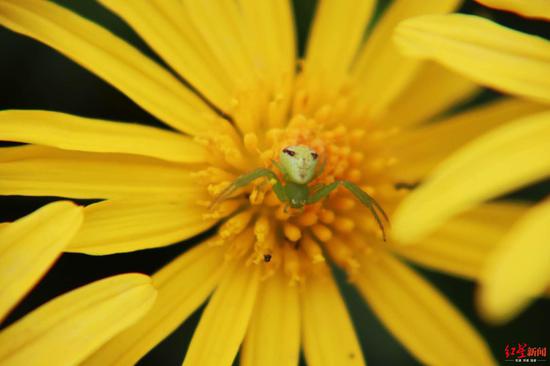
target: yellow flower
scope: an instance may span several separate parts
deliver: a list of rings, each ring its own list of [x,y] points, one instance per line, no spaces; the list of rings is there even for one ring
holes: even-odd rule
[[[504,27],[481,17],[454,14],[452,15],[428,16],[406,21],[397,28],[397,40],[408,53],[421,57],[434,59],[476,81],[499,90],[542,102],[548,106],[540,113],[513,120],[467,144],[434,170],[423,186],[404,201],[395,216],[394,234],[403,240],[422,237],[449,218],[480,203],[550,176],[550,107],[550,41]],[[550,275],[550,248],[548,244],[550,212],[549,203],[542,203],[524,216],[502,240],[491,254],[481,278],[480,309],[488,320],[504,322],[523,309],[531,300],[544,293],[548,287]],[[550,20],[550,2],[544,1],[495,0],[478,0],[483,4],[529,16]],[[436,202],[430,198],[445,195],[445,200]]]
[[[101,280],[70,292],[51,301],[40,307],[0,332],[0,365],[68,365],[80,363],[106,341],[141,318],[152,307],[156,293],[149,277],[139,274],[124,274]],[[69,202],[59,201],[45,206],[33,213],[12,223],[3,223],[0,227],[0,321],[3,321],[6,315],[37,282],[58,257],[76,233],[83,221],[83,209]]]
[[[396,24],[410,17],[451,12],[461,3],[457,0],[394,1],[364,44],[363,36],[375,4],[373,0],[325,0],[320,2],[309,39],[305,59],[297,65],[292,13],[288,1],[188,1],[170,0],[132,1],[102,0],[102,4],[125,20],[188,85],[103,28],[52,3],[39,0],[0,0],[0,22],[9,28],[48,44],[108,81],[175,131],[41,111],[0,111],[0,139],[31,144],[3,149],[0,155],[0,194],[11,194],[105,199],[85,208],[85,221],[66,251],[101,255],[162,246],[187,239],[217,225],[216,234],[170,263],[152,277],[160,296],[151,311],[140,321],[112,339],[87,360],[87,365],[134,364],[211,296],[185,356],[184,365],[230,365],[241,346],[242,365],[297,365],[301,346],[309,365],[364,365],[364,358],[344,303],[327,263],[332,262],[344,269],[380,319],[414,356],[426,364],[489,365],[495,363],[483,340],[459,312],[439,292],[401,261],[400,257],[467,278],[475,278],[493,244],[526,207],[510,203],[484,204],[450,221],[426,239],[407,247],[383,242],[370,212],[345,191],[336,191],[326,200],[300,211],[286,212],[266,181],[259,180],[210,211],[209,204],[235,177],[259,167],[272,167],[271,162],[285,145],[304,144],[314,149],[328,162],[321,183],[341,178],[356,182],[391,214],[413,185],[423,179],[438,163],[470,139],[505,122],[543,110],[543,105],[510,97],[451,117],[441,117],[451,106],[476,92],[476,85],[434,64],[402,57],[390,40]],[[433,196],[430,201],[445,202],[446,195]],[[438,123],[422,124],[436,118]]]

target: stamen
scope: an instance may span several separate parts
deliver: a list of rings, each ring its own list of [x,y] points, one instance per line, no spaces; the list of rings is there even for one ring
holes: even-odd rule
[[[311,227],[311,229],[316,238],[323,242],[327,242],[333,237],[332,232],[328,227],[321,224],[316,224]]]
[[[325,261],[322,250],[318,243],[314,239],[307,235],[300,242],[301,247],[309,258],[311,259],[312,263],[319,263]]]
[[[222,169],[214,167],[208,167],[208,168],[195,172],[191,172],[191,177],[199,181],[200,183],[205,184],[219,183],[221,181],[228,181],[228,183],[234,179],[236,179],[234,175]]]
[[[215,210],[207,213],[203,214],[203,219],[207,220],[208,219],[219,219],[225,217],[229,215],[236,210],[242,205],[242,200],[227,200],[217,205]]]
[[[284,264],[283,266],[284,272],[290,279],[290,285],[296,285],[302,282],[303,278],[301,271],[300,260],[299,253],[293,246],[288,243],[283,244],[283,250]]]
[[[290,217],[290,210],[283,205],[280,205],[278,209],[276,210],[275,215],[276,220],[285,221]]]
[[[361,171],[358,169],[353,169],[349,171],[347,175],[347,179],[353,182],[357,182],[360,180],[361,176]]]
[[[356,272],[360,266],[358,261],[354,257],[353,252],[341,239],[334,238],[325,244],[327,249],[330,254],[332,259],[338,264],[345,268],[348,272],[348,273],[352,274]]]
[[[221,238],[225,240],[229,238],[233,237],[243,231],[248,225],[252,217],[252,210],[246,210],[232,217],[223,224],[221,226],[219,230],[219,234]]]
[[[352,220],[348,218],[343,217],[339,217],[334,221],[333,226],[336,230],[342,233],[348,233],[353,231],[355,227],[355,222]]]
[[[226,259],[234,259],[241,258],[247,254],[251,250],[254,240],[254,235],[252,229],[248,228],[250,229],[245,230],[239,234],[237,236],[234,240],[232,240],[225,254]]]
[[[254,252],[252,256],[252,259],[255,264],[262,263],[270,263],[270,262],[278,259],[276,252],[276,239],[274,233],[271,233],[261,240],[257,240],[254,245]]]
[[[249,197],[249,200],[252,205],[259,205],[263,202],[266,192],[265,187],[266,189],[265,184],[261,184],[263,185],[259,185],[255,186]]]
[[[326,224],[330,224],[330,223],[334,222],[335,218],[335,213],[332,211],[328,209],[322,209],[319,214],[320,221]]]
[[[256,221],[254,227],[254,233],[256,237],[257,242],[264,242],[266,239],[270,231],[270,222],[267,216],[261,215]]]
[[[223,153],[224,156],[227,163],[240,170],[245,171],[249,169],[249,160],[245,158],[240,149],[233,139],[226,134],[221,134],[213,137],[214,146],[218,150]]]
[[[346,211],[350,210],[356,206],[356,202],[354,199],[346,197],[339,197],[338,199],[334,200],[331,201],[331,206],[337,210],[342,211]]]
[[[231,181],[223,181],[217,184],[210,184],[207,186],[207,190],[211,197],[216,197],[225,189],[231,184]]]
[[[297,220],[297,223],[302,226],[310,226],[316,224],[318,220],[318,216],[316,212],[312,211],[307,211],[300,215]]]
[[[273,191],[269,191],[266,195],[264,199],[264,202],[267,206],[272,207],[277,206],[281,204],[280,200],[278,199],[276,195]]]
[[[289,240],[293,242],[297,242],[301,237],[302,235],[301,231],[298,226],[295,225],[288,222],[285,222],[283,226],[283,230],[285,237]]]

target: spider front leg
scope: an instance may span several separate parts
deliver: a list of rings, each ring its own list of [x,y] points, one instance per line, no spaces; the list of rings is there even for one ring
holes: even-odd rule
[[[217,205],[231,196],[236,190],[249,184],[256,179],[261,177],[265,177],[269,179],[272,184],[273,184],[273,189],[278,198],[283,202],[287,200],[283,185],[278,178],[275,173],[270,170],[266,168],[259,168],[247,174],[241,175],[219,194],[214,201],[210,205],[209,209],[213,209]]]
[[[307,204],[311,204],[315,203],[328,196],[333,190],[337,188],[340,183],[340,181],[336,181],[327,185],[320,184],[316,185],[317,189],[313,191],[307,200]]]
[[[386,242],[386,236],[384,226],[381,219],[378,214],[377,209],[381,213],[385,221],[389,223],[389,219],[387,215],[383,209],[377,201],[372,197],[361,189],[360,187],[353,183],[348,181],[341,181],[343,186],[349,191],[366,206],[374,217],[382,233],[383,239]]]
[[[383,239],[386,242],[386,236],[383,223],[377,211],[380,211],[384,219],[389,223],[389,218],[377,201],[352,182],[346,181],[337,181],[324,186],[311,194],[308,198],[307,204],[316,203],[327,196],[341,184],[357,198],[362,203],[368,208],[374,217],[382,233]]]

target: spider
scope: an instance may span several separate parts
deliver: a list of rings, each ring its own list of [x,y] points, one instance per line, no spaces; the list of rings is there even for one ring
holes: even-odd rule
[[[279,154],[279,162],[272,161],[275,167],[282,173],[283,181],[271,170],[267,168],[259,168],[249,173],[240,176],[236,179],[225,189],[219,195],[212,203],[211,208],[228,198],[234,191],[249,184],[256,179],[266,177],[273,186],[273,190],[280,201],[286,204],[285,211],[290,207],[296,209],[303,209],[307,205],[316,203],[325,198],[335,189],[341,185],[349,191],[362,203],[368,208],[375,219],[382,233],[383,240],[386,240],[384,225],[378,213],[379,210],[385,220],[389,222],[388,217],[376,200],[352,182],[345,180],[337,180],[329,184],[317,184],[309,186],[311,182],[321,175],[324,169],[326,160],[317,168],[319,154],[308,146],[298,145],[283,148]]]

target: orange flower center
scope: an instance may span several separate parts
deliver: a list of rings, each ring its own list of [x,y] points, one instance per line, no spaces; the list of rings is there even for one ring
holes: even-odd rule
[[[202,140],[213,151],[212,167],[197,173],[213,200],[240,175],[248,173],[260,167],[271,169],[284,183],[284,179],[272,162],[278,160],[279,152],[287,146],[304,144],[318,153],[320,162],[326,161],[323,173],[308,185],[326,184],[339,180],[350,180],[378,201],[386,212],[391,212],[405,192],[395,188],[395,181],[387,173],[387,168],[396,162],[384,149],[384,139],[397,131],[378,129],[359,114],[350,112],[352,99],[342,90],[331,96],[332,103],[322,103],[312,97],[315,93],[308,92],[303,80],[299,79],[291,96],[284,92],[285,86],[279,87],[279,92],[265,93],[265,86],[254,92],[242,93],[234,101],[233,126],[213,137]],[[222,220],[218,232],[211,241],[211,245],[227,245],[227,256],[232,257],[246,257],[249,264],[262,265],[266,276],[282,269],[294,283],[301,281],[308,272],[321,268],[328,258],[353,274],[359,265],[355,254],[370,249],[361,244],[365,240],[353,240],[356,235],[369,238],[373,245],[381,242],[381,232],[371,212],[347,190],[338,188],[318,203],[307,205],[302,209],[293,209],[278,199],[268,178],[259,178],[247,186],[241,188],[205,216]],[[206,207],[210,202],[202,202]]]

